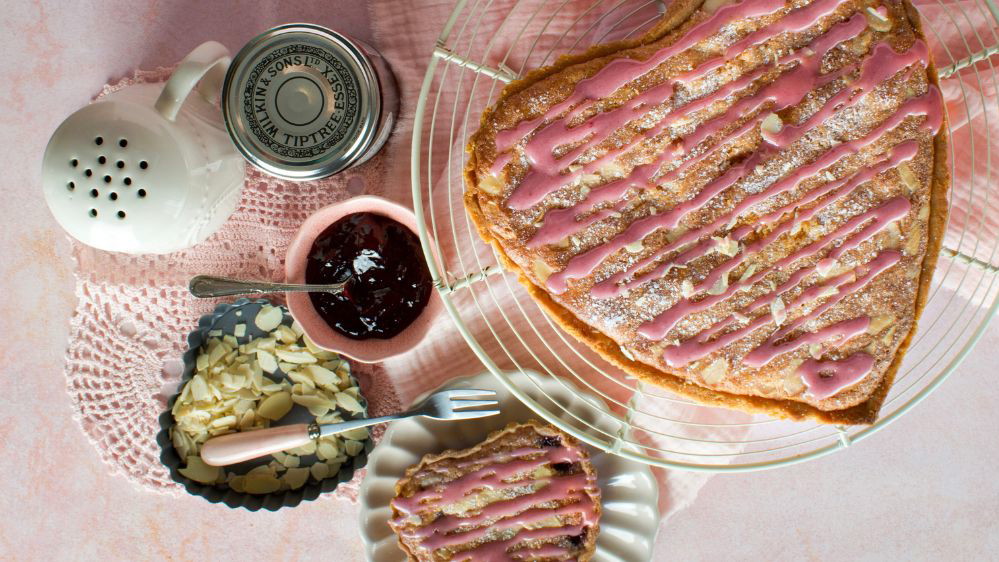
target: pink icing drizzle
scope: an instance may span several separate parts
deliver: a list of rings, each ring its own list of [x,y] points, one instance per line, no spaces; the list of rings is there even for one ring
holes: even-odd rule
[[[841,144],[835,149],[825,153],[812,163],[800,168],[794,173],[763,191],[744,198],[735,208],[704,227],[686,232],[676,240],[622,272],[618,273],[595,285],[590,291],[593,296],[599,298],[613,297],[625,290],[652,280],[665,273],[674,262],[665,263],[639,279],[621,286],[616,285],[635,272],[657,261],[667,254],[715,231],[752,206],[783,193],[797,188],[800,183],[834,164],[841,158],[853,155],[876,141],[887,132],[900,124],[908,117],[925,115],[924,128],[934,131],[938,130],[942,121],[940,90],[931,85],[928,92],[921,96],[907,100],[894,114],[865,137]],[[904,152],[893,152],[893,160],[898,159],[896,164],[912,158],[906,156],[907,152],[915,149],[915,141],[900,144],[898,148]],[[761,219],[762,223],[771,223],[788,211],[790,207],[784,207]],[[575,275],[579,277],[592,272],[591,270]],[[629,239],[624,245],[635,242]]]
[[[557,294],[567,290],[567,280],[583,277],[593,272],[599,264],[612,254],[661,228],[674,228],[684,216],[702,207],[706,202],[738,181],[747,170],[751,170],[767,154],[761,150],[741,164],[730,169],[707,185],[693,198],[660,215],[655,215],[635,221],[623,232],[607,243],[600,245],[570,259],[563,270],[550,276],[547,282],[548,288]],[[908,116],[922,114],[928,117],[923,126],[935,130],[940,125],[939,92],[934,85],[928,93],[905,102],[895,114],[865,137],[839,145],[809,165],[798,168],[787,177],[762,192],[748,196],[730,213],[710,224],[687,233],[663,250],[668,251],[707,234],[717,226],[723,225],[750,206],[795,188],[803,181],[813,176],[842,157],[853,155],[879,139],[884,133],[898,125]],[[886,51],[877,47],[879,66],[870,68],[868,73],[855,83],[858,88],[869,90],[877,77],[884,73],[885,53],[895,53],[888,46]],[[915,47],[894,59],[904,67],[911,63],[913,57],[925,56],[925,43],[916,42],[923,47]],[[792,90],[796,96],[799,92],[794,88],[781,91],[785,93]],[[615,281],[625,277],[626,273],[617,277]],[[705,282],[709,287],[714,279]],[[795,69],[805,68],[804,64]],[[772,85],[781,84],[779,80]],[[783,142],[797,138],[791,137]]]
[[[763,136],[767,146],[704,186],[695,196],[664,213],[637,220],[612,240],[571,258],[563,270],[548,277],[547,286],[554,294],[566,291],[568,280],[587,276],[612,254],[661,228],[675,228],[681,220],[733,185],[773,152],[789,146],[838,111],[857,105],[864,94],[909,65],[929,63],[926,44],[917,40],[909,50],[898,54],[886,43],[877,44],[862,65],[860,77],[826,101],[818,111],[803,122]],[[644,260],[594,286],[590,293],[597,298],[608,298],[664,274],[672,266],[686,264],[712,250],[705,237],[753,205],[793,189],[840,158],[857,153],[910,116],[925,115],[924,128],[937,131],[942,121],[940,93],[932,84],[927,94],[906,101],[899,110],[865,137],[841,144],[762,192],[745,197],[734,210],[706,226],[686,233]],[[666,83],[644,92],[621,107],[630,110],[601,113],[571,130],[566,123],[586,109],[578,107],[561,119],[546,124],[524,146],[532,168],[507,202],[513,209],[526,209],[584,173],[592,173],[633,146],[618,148],[575,171],[562,175],[565,166],[633,118],[633,111],[673,96],[673,83]],[[753,113],[769,105],[774,112],[799,103],[811,91],[854,70],[851,65],[823,76],[818,73],[823,55],[834,46],[867,28],[864,14],[855,14],[811,43],[817,55],[792,54],[776,64],[800,63],[757,93],[740,100],[721,115],[702,124],[682,141],[689,149],[729,127],[733,117]],[[584,101],[605,96],[720,29],[721,14],[730,15],[727,6],[679,40],[643,62],[620,58],[580,84],[569,98],[539,118],[497,135],[497,145],[506,148],[553,117]],[[850,283],[845,275],[805,290],[793,305],[817,298],[823,289],[834,284],[844,290],[814,311],[779,330],[743,359],[750,366],[761,367],[782,353],[832,337],[845,341],[866,330],[870,320],[864,317],[844,321],[778,345],[777,341],[867,284],[876,274],[900,260],[898,252],[882,252],[870,264],[870,269]],[[663,164],[676,155],[668,151],[649,163],[635,168],[629,176],[593,189],[583,201],[567,209],[551,211],[529,245],[534,247],[561,240],[611,215],[607,209],[583,217],[602,203],[620,198],[631,188],[646,188]],[[743,254],[716,267],[698,286],[703,290],[742,264],[747,254],[761,249],[874,176],[916,155],[917,143],[909,140],[894,149],[890,158],[851,177],[815,189],[798,202],[768,214],[761,222],[778,221],[787,211],[833,193],[825,203],[796,216],[764,238],[747,246]],[[835,232],[773,265],[777,269],[823,250],[829,240],[861,229],[829,252],[821,264],[834,260],[909,212],[910,202],[901,196],[848,221]],[[801,32],[840,6],[840,0],[819,0],[749,35],[727,48],[725,53],[674,79],[680,81],[697,79],[722,66],[729,56],[762,43],[782,32]],[[822,399],[865,377],[874,360],[864,353],[836,362],[810,362],[801,368],[812,396]],[[665,351],[664,357],[671,366],[682,365],[711,353],[769,322],[767,313],[742,328],[708,341],[732,322],[729,318],[703,338],[695,337]],[[764,277],[763,271],[720,294],[693,303],[687,298],[638,330],[644,337],[661,338],[687,314],[709,307]],[[679,120],[751,84],[766,68],[725,85],[714,93],[668,114],[639,138],[651,139]],[[751,11],[730,14],[739,18],[776,12],[781,6],[762,1],[734,5]],[[707,150],[670,171],[655,183],[671,182],[711,153]],[[696,244],[645,275],[618,285],[635,272],[692,243]],[[717,147],[753,129],[763,117],[759,115],[717,143]],[[789,290],[815,270],[807,267],[794,273],[780,288]],[[584,141],[559,159],[552,155],[554,147]],[[749,308],[755,310],[776,299],[780,291],[755,300]],[[744,228],[731,234],[738,241],[752,230]],[[828,370],[833,376],[819,377]]]
[[[564,446],[544,449],[525,448],[494,454],[488,458],[458,463],[459,467],[466,468],[480,464],[484,466],[457,479],[421,491],[408,498],[394,498],[391,503],[401,514],[398,523],[421,511],[438,509],[444,505],[456,502],[480,490],[503,490],[542,486],[536,491],[489,504],[473,515],[465,517],[442,515],[425,527],[406,532],[407,537],[420,539],[420,547],[430,551],[477,540],[493,532],[517,531],[513,538],[503,541],[489,542],[459,555],[499,556],[510,546],[531,538],[551,538],[576,534],[596,522],[595,505],[587,493],[599,494],[593,477],[582,472],[570,475],[539,479],[529,477],[515,481],[505,481],[510,478],[530,473],[537,468],[555,463],[576,463],[582,459],[579,448]],[[549,527],[524,531],[526,526],[553,516],[579,513],[582,522],[578,529]],[[548,502],[567,499],[575,502],[553,509],[532,507]]]
[[[806,361],[799,367],[797,372],[801,375],[810,395],[817,399],[823,399],[834,395],[844,389],[857,383],[869,374],[874,364],[874,358],[867,353],[856,353],[843,360],[835,361],[823,361],[811,359]]]
[[[775,103],[774,112],[799,102],[807,92],[844,74],[849,68],[825,75],[817,74],[823,54],[838,43],[855,36],[867,26],[864,15],[857,14],[850,19],[834,26],[825,34],[814,40],[811,45],[820,55],[806,56],[799,52],[784,57],[777,64],[782,65],[797,61],[803,63],[756,94],[741,101],[721,115],[703,124],[683,141],[686,146],[693,147],[728,125],[727,115],[740,115],[754,112],[767,103]],[[633,148],[633,144],[615,149],[571,174],[560,175],[562,165],[557,162],[570,162],[585,149],[586,144],[558,161],[552,155],[552,148],[584,137],[582,130],[592,123],[595,129],[604,133],[600,140],[608,138],[611,132],[630,118],[628,112],[612,111],[597,116],[593,121],[570,130],[566,128],[563,136],[546,134],[555,124],[549,125],[527,143],[527,152],[533,167],[517,189],[541,194],[535,202],[585,173],[592,173],[621,154]],[[560,213],[553,220],[547,217],[544,224],[530,241],[528,246],[535,247],[560,240],[596,221],[575,222],[575,216],[589,211],[602,202],[620,197],[630,188],[645,188],[663,164],[675,158],[674,152],[666,151],[653,161],[635,168],[628,177],[613,181],[593,190],[585,200]],[[771,67],[762,67],[683,107],[681,112],[674,112],[640,135],[641,140],[654,138],[674,123],[752,84]],[[710,152],[688,160],[655,183],[661,184],[673,180],[693,165],[703,160]],[[727,136],[719,144],[738,137],[756,127],[761,118],[757,117]],[[625,105],[629,108],[638,107],[653,88]],[[781,26],[768,30],[768,38],[784,30]],[[612,116],[602,123],[597,121],[606,116]]]
[[[518,543],[531,540],[549,538],[552,528],[541,528],[523,531],[509,540],[489,542],[472,549],[457,553],[455,558],[466,561],[482,559],[488,561],[501,561],[512,555],[506,550]],[[577,535],[583,531],[584,525],[576,525],[558,529],[561,535]]]
[[[912,160],[919,146],[914,140],[896,146],[889,158],[842,182],[829,184],[828,188],[815,190],[816,198],[831,192],[836,194],[826,202],[800,214],[797,218],[774,230],[764,241],[768,243],[782,233],[807,220],[836,200],[846,197],[866,181],[904,161]],[[769,271],[760,271],[741,282],[732,284],[721,294],[708,296],[698,301],[692,301],[687,297],[641,327],[638,333],[651,339],[660,339],[684,317],[690,314],[704,310],[730,297],[739,291],[748,288],[765,277]],[[830,242],[854,229],[859,223],[855,221],[844,225],[832,233],[778,262],[773,269],[785,268],[795,261],[814,255],[819,252]],[[815,269],[803,269],[792,275],[775,293],[780,293],[794,286]],[[751,312],[773,300],[773,295],[762,297],[748,307],[747,312]],[[789,210],[785,207],[763,218],[760,222],[768,222],[766,218],[777,218]],[[875,232],[871,230],[860,233],[858,244]],[[737,259],[742,262],[750,250]],[[726,270],[731,271],[735,266],[727,266]],[[888,223],[879,223],[883,229]]]
[[[397,498],[393,500],[393,505],[402,512],[409,514],[414,513],[431,505],[437,505],[441,503],[452,503],[459,500],[468,494],[478,489],[488,488],[493,489],[504,485],[503,479],[555,462],[576,462],[580,459],[578,450],[563,448],[554,448],[536,459],[519,460],[486,466],[450,482],[446,487],[440,486],[423,490],[407,498]]]
[[[773,351],[778,348],[774,343],[807,322],[816,318],[850,294],[861,289],[873,280],[875,276],[897,262],[902,257],[898,252],[887,251],[880,254],[868,264],[869,270],[866,274],[860,276],[853,282],[840,286],[840,292],[808,314],[779,330],[758,348],[750,352],[743,360],[755,364],[764,364],[782,351]],[[712,341],[707,341],[694,337],[674,346],[667,347],[663,354],[665,361],[672,367],[682,366],[715,352],[770,322],[770,313],[758,317],[742,328],[725,334]],[[802,304],[800,297],[789,308]]]
[[[783,0],[749,0],[725,6],[670,45],[656,52],[644,61],[627,58],[614,59],[594,75],[578,83],[570,96],[538,118],[497,133],[495,139],[498,153],[504,151],[546,121],[583,101],[603,98],[655,68],[665,61],[718,32],[720,28],[736,19],[772,14],[785,7]],[[550,122],[528,142],[525,148],[532,161],[532,169],[506,202],[511,208],[521,210],[534,205],[547,195],[587,171],[581,170],[565,176],[557,175],[563,166],[551,155],[554,147],[578,141],[595,131],[600,140],[607,139],[607,133],[630,120],[631,111],[612,111],[599,114],[586,123],[570,129],[567,123],[586,108],[579,108],[561,119]],[[653,88],[627,103],[622,108],[633,110],[655,101],[662,101],[672,96],[672,88],[668,83]],[[779,20],[773,27],[772,35],[794,27]],[[583,151],[581,147],[559,160],[568,164]],[[819,4],[834,9],[840,0],[821,0]],[[607,162],[607,156],[586,166],[591,172],[594,164]],[[660,132],[664,129],[664,125],[656,128]]]
[[[520,123],[516,127],[497,132],[495,140],[498,152],[504,152],[551,117],[559,115],[582,102],[606,97],[626,84],[652,70],[667,60],[718,32],[723,27],[736,19],[757,17],[775,13],[784,7],[784,0],[747,0],[740,3],[724,6],[670,45],[654,53],[644,61],[628,58],[619,58],[610,62],[592,76],[579,82],[570,96],[535,119]],[[565,123],[586,108],[580,108],[561,120]],[[840,0],[821,0],[826,3]]]

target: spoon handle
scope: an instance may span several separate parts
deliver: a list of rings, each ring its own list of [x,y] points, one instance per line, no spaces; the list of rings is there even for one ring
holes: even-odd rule
[[[192,278],[189,283],[189,290],[195,297],[205,298],[251,294],[260,294],[286,292],[328,292],[337,293],[343,291],[344,283],[325,285],[311,285],[276,283],[264,281],[249,281],[215,276],[199,275]]]

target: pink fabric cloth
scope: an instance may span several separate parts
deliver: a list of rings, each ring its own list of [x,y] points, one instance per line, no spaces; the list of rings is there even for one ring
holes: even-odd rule
[[[75,244],[78,302],[67,366],[67,377],[81,423],[105,461],[137,483],[156,489],[177,490],[159,464],[153,438],[164,398],[175,390],[178,373],[174,362],[183,350],[183,335],[212,304],[187,298],[183,284],[196,272],[281,278],[283,250],[300,222],[318,207],[364,191],[410,204],[410,143],[417,97],[433,45],[454,4],[449,0],[423,2],[418,10],[399,9],[397,2],[379,1],[370,3],[377,47],[392,65],[403,94],[400,121],[387,147],[367,165],[321,182],[298,184],[277,181],[250,169],[241,207],[219,233],[193,249],[159,258],[130,257],[100,252]],[[614,38],[654,16],[654,3],[617,25],[590,2],[571,2],[556,11],[539,3],[501,0],[485,4],[483,19],[457,22],[447,46],[467,58],[516,72],[552,61],[557,54],[586,46],[562,37],[565,30],[592,29],[585,35],[595,40]],[[452,103],[436,108],[440,120],[432,133],[424,133],[423,146],[435,150],[434,165],[423,169],[423,203],[432,207],[435,220],[451,220],[461,235],[452,237],[446,222],[438,225],[437,237],[444,251],[444,262],[459,276],[495,262],[490,251],[473,237],[460,206],[460,171],[465,138],[475,129],[480,111],[497,95],[501,85],[453,67],[448,76],[436,79],[431,90]],[[604,378],[587,378],[588,364],[600,360],[569,338],[551,340],[553,330],[535,331],[522,320],[528,314],[544,327],[540,312],[513,280],[497,280],[494,292],[465,292],[454,295],[459,314],[488,354],[504,369],[522,362],[527,349],[544,350],[546,343],[569,347],[579,352],[558,370],[579,372],[578,386],[593,385],[613,401],[625,403],[631,396],[626,387]],[[995,240],[994,202],[985,198],[991,177],[983,174],[983,158],[972,168],[965,149],[973,140],[982,148],[988,104],[995,103],[995,83],[980,85],[974,73],[988,63],[980,63],[943,83],[954,132],[956,186],[952,221],[979,226],[983,240]],[[440,328],[417,350],[367,371],[361,380],[380,390],[370,394],[373,413],[388,411],[451,378],[479,372],[483,367],[450,322],[442,319]],[[984,16],[931,40],[940,66],[976,50],[976,45],[962,42],[975,28],[984,38],[995,34],[994,25]],[[665,514],[672,514],[692,502],[708,476],[686,472],[660,471]],[[977,237],[949,238],[948,242],[986,261],[990,256]],[[924,14],[931,18],[948,18],[946,5],[926,4]],[[705,437],[735,440],[745,436],[742,429],[706,433]],[[747,418],[743,414],[717,411],[711,421],[736,422]],[[642,396],[637,407],[655,408],[659,402]],[[555,361],[543,351],[536,364]],[[653,444],[655,438],[644,433],[640,437]],[[511,322],[500,321],[502,314],[510,314]],[[994,111],[987,127],[995,127]],[[516,347],[508,356],[503,346]],[[496,321],[492,329],[482,318]],[[993,150],[976,148],[980,155]]]

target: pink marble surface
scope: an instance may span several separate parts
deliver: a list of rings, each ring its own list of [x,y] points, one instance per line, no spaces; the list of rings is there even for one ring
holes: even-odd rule
[[[48,1],[5,4],[0,27],[6,62],[0,70],[0,120],[7,138],[0,150],[3,216],[0,231],[7,252],[0,262],[0,286],[8,304],[0,319],[3,391],[0,395],[0,472],[6,476],[0,496],[0,559],[363,559],[353,504],[326,499],[274,514],[234,511],[190,497],[177,498],[140,491],[108,472],[73,421],[61,371],[74,295],[66,241],[42,202],[38,180],[43,148],[54,127],[102,86],[136,68],[172,64],[202,40],[217,39],[234,49],[263,28],[293,20],[316,21],[370,40],[365,7],[358,0],[250,3],[139,0],[89,3]],[[958,373],[913,413],[866,442],[822,460],[766,473],[714,477],[693,506],[668,522],[659,533],[657,559],[941,559],[982,559],[999,553],[999,484],[994,468],[999,462],[998,424],[992,410],[999,399],[993,356],[999,344],[999,328],[995,324]]]

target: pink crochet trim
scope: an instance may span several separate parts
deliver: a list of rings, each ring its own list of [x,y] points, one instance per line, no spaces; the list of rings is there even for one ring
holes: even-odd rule
[[[98,251],[70,239],[75,268],[77,304],[72,320],[65,372],[76,419],[109,467],[143,488],[171,493],[184,492],[159,461],[160,449],[155,440],[160,429],[157,418],[164,411],[167,399],[177,391],[187,334],[196,326],[198,318],[212,310],[217,301],[196,299],[187,294],[186,283],[191,276],[201,273],[282,280],[284,251],[302,221],[319,208],[362,192],[373,193],[364,186],[379,186],[384,169],[379,155],[361,167],[320,182],[297,183],[278,180],[249,167],[240,206],[225,225],[205,242],[187,250],[160,256],[136,256]],[[352,368],[369,400],[372,416],[400,410],[400,402],[382,367],[352,363]],[[105,87],[99,97],[132,83],[163,81],[173,69],[160,69],[148,72],[140,71],[133,77]],[[338,487],[332,495],[355,501],[364,470],[358,471],[352,481]],[[380,439],[382,430],[375,430],[374,439]]]

